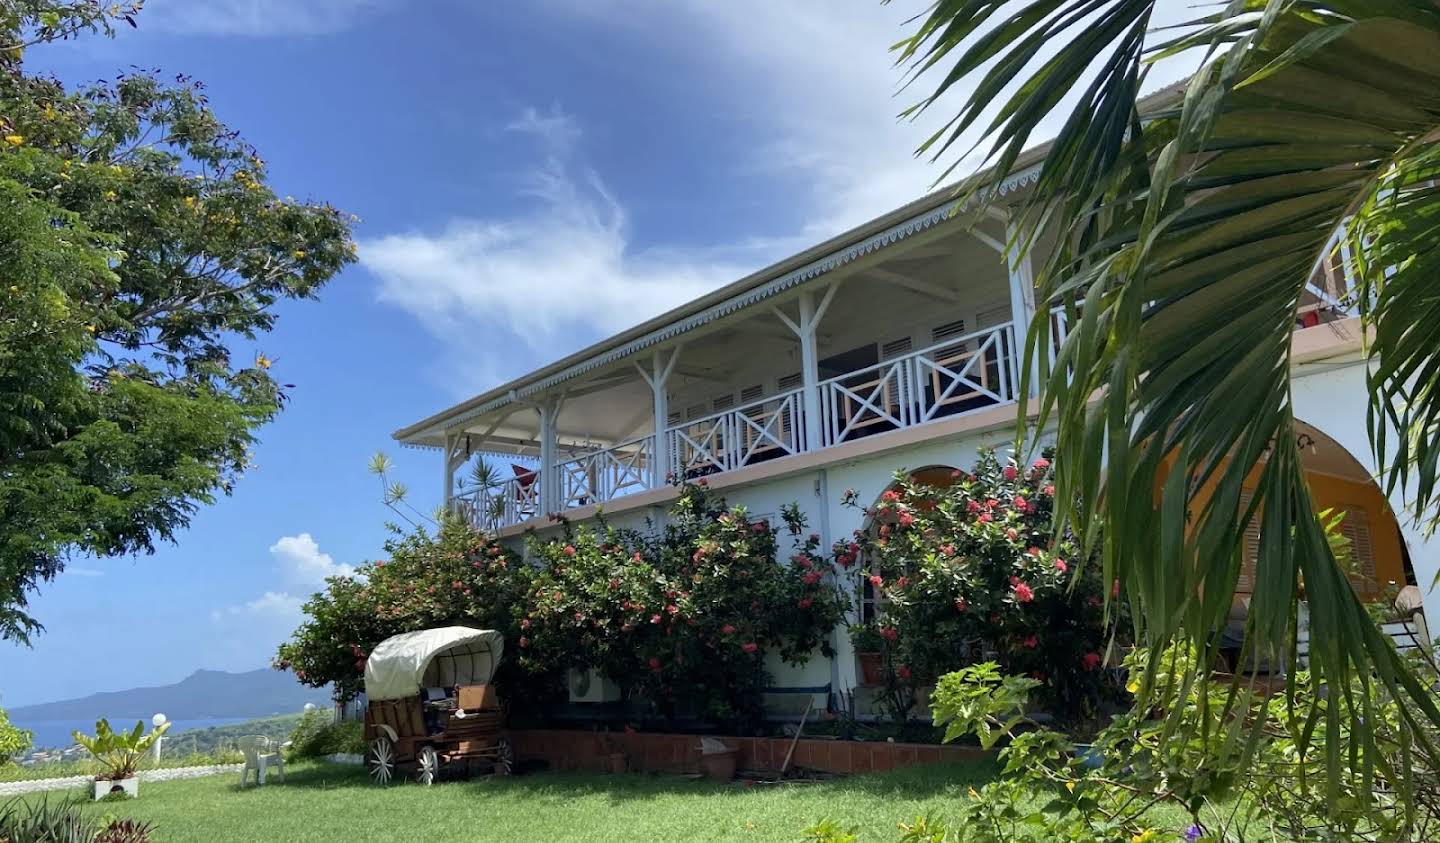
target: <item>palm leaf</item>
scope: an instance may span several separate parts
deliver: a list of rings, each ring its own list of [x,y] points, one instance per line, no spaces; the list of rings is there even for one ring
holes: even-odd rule
[[[1291,442],[1291,337],[1307,281],[1343,228],[1351,252],[1361,256],[1358,297],[1362,319],[1372,328],[1369,431],[1389,488],[1409,495],[1417,517],[1436,520],[1440,451],[1440,351],[1433,327],[1440,316],[1440,151],[1440,8],[1427,0],[1234,0],[1163,43],[1138,48],[1128,27],[1149,25],[1152,3],[1030,3],[987,34],[975,34],[996,3],[938,2],[900,52],[917,74],[954,64],[918,110],[932,107],[946,89],[975,78],[975,94],[925,151],[943,155],[1007,84],[1013,92],[989,127],[989,162],[1007,173],[1040,124],[1068,94],[1080,99],[1049,151],[1040,179],[1019,207],[1019,245],[1033,244],[1042,225],[1052,225],[1058,243],[1038,279],[1040,301],[1066,310],[1070,329],[1051,365],[1052,321],[1044,307],[1027,332],[1026,359],[1038,360],[1039,423],[1057,428],[1057,520],[1100,548],[1107,572],[1124,581],[1139,634],[1158,651],[1183,639],[1210,657],[1235,591],[1244,529],[1258,518],[1263,538],[1246,645],[1270,655],[1288,652],[1300,582],[1311,607],[1312,682],[1345,689],[1358,676],[1409,702],[1406,717],[1440,723],[1440,712],[1368,616],[1333,555]],[[1366,777],[1381,765],[1363,717],[1368,700],[1347,697],[1325,709],[1330,722],[1318,732],[1336,787],[1341,756],[1353,758]],[[1205,66],[1186,86],[1142,115],[1136,93],[1146,59],[1203,49]],[[1055,39],[1081,11],[1108,28],[1075,36],[1042,64],[1031,49],[1035,37]],[[1250,504],[1240,494],[1252,473],[1258,477]],[[1343,712],[1354,728],[1337,728]]]

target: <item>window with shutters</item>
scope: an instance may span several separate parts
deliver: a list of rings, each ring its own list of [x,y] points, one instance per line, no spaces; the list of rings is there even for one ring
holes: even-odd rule
[[[682,416],[680,412],[670,412],[667,417],[667,425],[672,427],[680,424],[682,420]]]
[[[759,400],[764,395],[764,389],[763,385],[754,385],[743,389],[740,394],[740,399],[741,403],[748,403]]]
[[[911,352],[913,347],[912,339],[909,337],[905,337],[882,344],[880,350],[880,356],[882,360],[888,360],[905,355]]]
[[[803,384],[803,375],[799,372],[784,376],[779,379],[777,385],[779,391],[783,392],[798,388]]]
[[[976,314],[976,330],[982,330],[996,326],[1011,320],[1010,308],[1008,304],[989,308]]]
[[[704,404],[691,405],[686,409],[685,414],[686,420],[693,420],[706,415],[706,408]]]
[[[962,319],[945,323],[932,329],[932,342],[939,343],[952,338],[961,336],[966,333],[966,322]]]
[[[712,407],[713,411],[718,412],[729,409],[735,406],[735,397],[732,393],[724,396],[720,396],[712,400]]]
[[[1344,506],[1339,508],[1344,514],[1340,527],[1341,534],[1348,540],[1354,561],[1354,568],[1365,581],[1361,584],[1373,587],[1376,583],[1376,565],[1367,510],[1358,507]],[[1243,549],[1242,564],[1236,588],[1238,592],[1251,593],[1254,589],[1258,557],[1260,550],[1260,526],[1261,516],[1258,511],[1245,531]],[[1241,495],[1241,512],[1249,506],[1252,496],[1249,491]]]
[[[1363,577],[1365,586],[1372,588],[1378,586],[1373,546],[1367,511],[1360,507],[1341,507],[1345,515],[1340,525],[1340,532],[1348,540],[1353,561],[1353,568]]]

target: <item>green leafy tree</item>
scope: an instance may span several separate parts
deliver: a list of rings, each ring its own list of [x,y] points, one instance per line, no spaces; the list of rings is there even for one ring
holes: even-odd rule
[[[989,132],[991,163],[1006,173],[1069,94],[1074,104],[1043,163],[1037,182],[1016,208],[1018,247],[1029,247],[1044,228],[1058,243],[1038,278],[1041,307],[1025,346],[1040,362],[1040,422],[1058,425],[1057,500],[1085,502],[1079,510],[1061,506],[1055,517],[1102,550],[1105,570],[1123,580],[1141,638],[1153,646],[1149,677],[1166,643],[1180,641],[1201,648],[1208,666],[1235,590],[1244,529],[1258,519],[1263,539],[1248,627],[1250,646],[1271,655],[1288,650],[1300,583],[1310,606],[1312,685],[1345,685],[1357,676],[1411,702],[1403,716],[1440,722],[1440,711],[1369,618],[1329,548],[1294,449],[1269,447],[1290,440],[1292,336],[1307,282],[1339,233],[1359,264],[1353,298],[1368,331],[1369,407],[1373,445],[1390,489],[1404,488],[1420,520],[1436,523],[1440,464],[1440,368],[1437,224],[1440,220],[1440,16],[1431,0],[1231,0],[1182,29],[1150,33],[1157,0],[1069,0],[1007,4],[991,0],[937,2],[898,49],[901,62],[938,84],[911,112],[933,109],[957,83],[975,85],[959,112],[923,149],[941,158],[971,129]],[[1366,764],[1379,762],[1357,697],[1326,710],[1332,775],[1348,747]],[[1139,90],[1152,61],[1190,49],[1205,59],[1182,93],[1160,99],[1142,116]],[[1048,364],[1051,307],[1065,308],[1072,329]],[[1254,470],[1259,476],[1252,503],[1242,504],[1242,482]],[[983,185],[970,194],[988,201]]]
[[[228,491],[247,466],[256,430],[279,412],[286,397],[263,354],[233,350],[273,328],[277,301],[311,297],[354,256],[349,217],[326,205],[278,197],[266,184],[265,167],[255,150],[216,118],[201,84],[181,76],[167,81],[139,71],[76,91],[23,68],[26,47],[109,27],[134,13],[132,6],[89,3],[13,2],[0,5],[0,323],[0,638],[27,641],[42,625],[26,611],[28,594],[60,572],[71,554],[110,555],[147,552],[185,526],[197,507]]]
[[[0,764],[6,763],[11,759],[29,749],[33,742],[33,733],[18,727],[11,723],[4,709],[0,707]]]

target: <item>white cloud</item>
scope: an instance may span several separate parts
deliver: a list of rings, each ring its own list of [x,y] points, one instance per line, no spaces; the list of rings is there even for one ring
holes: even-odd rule
[[[70,566],[65,567],[65,573],[73,576],[77,576],[89,578],[103,577],[106,573],[102,570],[84,567]]]
[[[280,537],[268,550],[281,563],[288,578],[298,583],[313,585],[322,584],[327,577],[343,575],[348,576],[353,575],[355,570],[352,566],[335,562],[329,554],[321,552],[314,538],[307,531],[297,535]]]
[[[537,163],[523,180],[521,193],[533,201],[529,210],[502,217],[457,217],[432,230],[398,233],[361,242],[360,260],[380,281],[380,298],[414,315],[467,365],[445,367],[447,385],[469,395],[674,306],[919,197],[931,188],[942,167],[914,157],[914,151],[958,106],[968,91],[958,89],[932,113],[911,122],[897,120],[898,113],[937,81],[933,74],[897,96],[902,77],[887,47],[907,32],[906,20],[926,9],[920,0],[883,5],[873,0],[850,0],[838,11],[831,0],[804,2],[678,0],[663,4],[626,0],[543,0],[536,26],[551,17],[595,29],[595,42],[658,75],[702,82],[678,86],[668,109],[728,115],[736,133],[694,151],[694,167],[722,168],[781,224],[736,233],[729,218],[727,240],[700,247],[655,242],[653,234],[633,231],[623,198],[612,195],[601,175],[582,165],[581,128],[559,108],[526,110],[505,128],[533,136]],[[706,231],[706,195],[685,195],[696,209],[694,231]],[[1165,0],[1158,19],[1169,23],[1185,15],[1180,0]],[[642,123],[604,124],[607,133],[645,132]],[[1042,127],[1037,141],[1058,129],[1058,117]],[[1152,88],[1179,75],[1155,73]],[[958,174],[979,164],[977,155]]]
[[[669,248],[635,248],[628,215],[597,173],[580,163],[572,150],[582,134],[573,119],[556,109],[543,113],[529,108],[505,128],[534,137],[541,162],[520,178],[519,194],[530,201],[532,211],[503,219],[464,218],[451,220],[442,230],[389,235],[360,243],[360,262],[380,279],[379,297],[417,316],[433,333],[466,350],[472,382],[486,387],[517,373],[514,349],[553,354],[557,341],[571,350],[596,335],[626,328],[734,279],[754,263],[745,256],[756,248],[751,244],[684,254]]]
[[[340,31],[363,23],[366,18],[396,5],[400,0],[148,0],[140,20],[142,26],[173,32],[222,35],[263,36],[314,35]]]

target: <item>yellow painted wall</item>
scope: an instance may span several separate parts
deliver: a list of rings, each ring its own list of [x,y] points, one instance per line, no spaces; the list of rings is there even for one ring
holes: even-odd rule
[[[1371,596],[1370,592],[1383,590],[1391,580],[1403,587],[1406,583],[1397,521],[1386,500],[1377,485],[1372,482],[1360,483],[1328,475],[1308,472],[1307,481],[1316,505],[1320,510],[1332,508],[1348,508],[1364,510],[1368,522],[1375,562],[1376,584],[1356,583],[1363,596]]]

